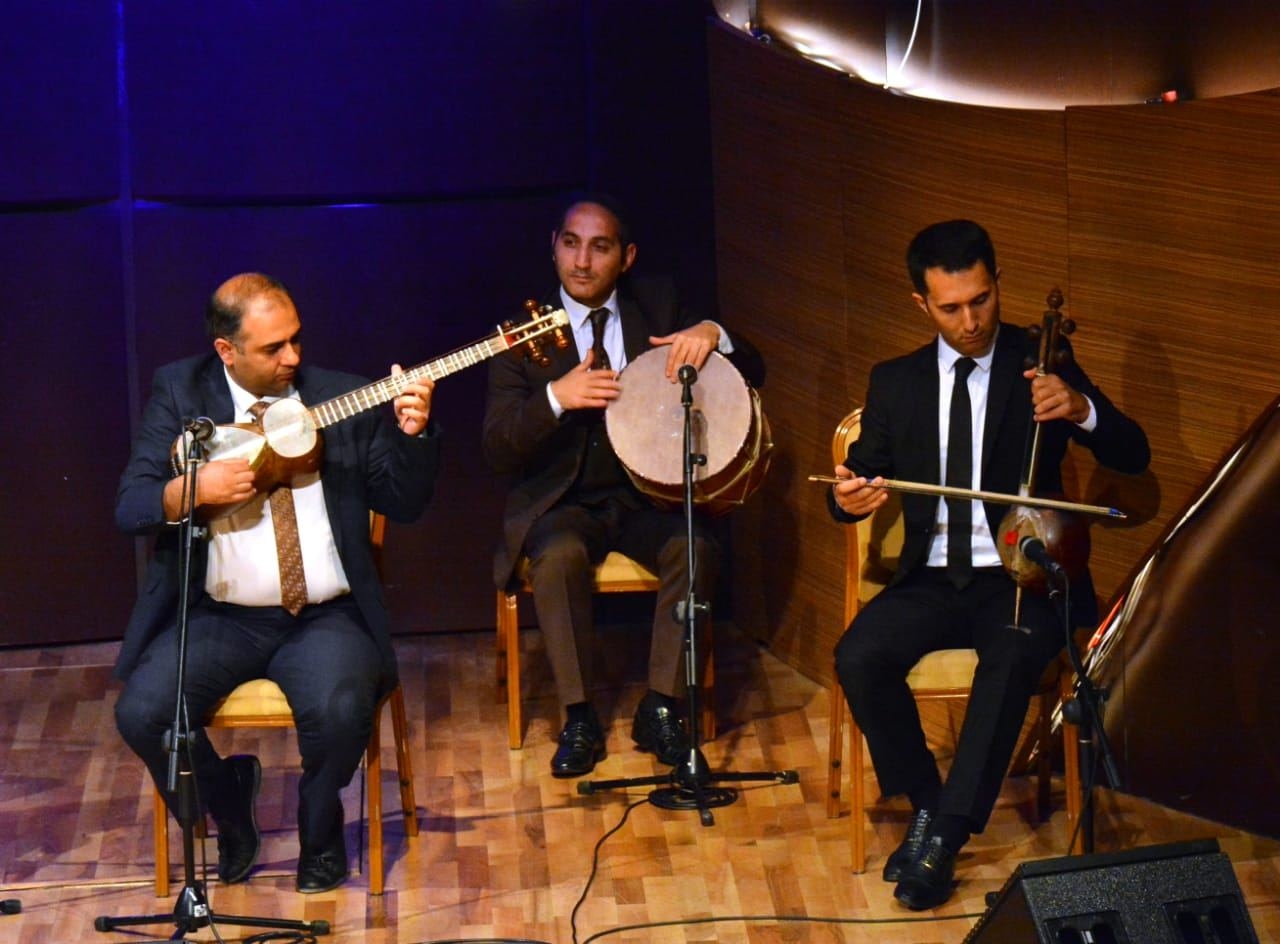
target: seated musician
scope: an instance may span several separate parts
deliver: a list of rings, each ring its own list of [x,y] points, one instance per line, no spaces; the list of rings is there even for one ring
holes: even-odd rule
[[[433,490],[440,442],[429,420],[432,381],[408,383],[394,402],[394,423],[378,411],[363,412],[325,429],[320,469],[257,489],[247,458],[210,455],[197,474],[196,509],[225,505],[235,510],[208,523],[208,539],[195,542],[184,689],[189,718],[197,725],[218,700],[244,681],[267,677],[280,685],[294,713],[303,770],[299,785],[298,826],[301,846],[296,887],[301,892],[320,892],[340,885],[348,875],[340,789],[351,781],[367,745],[379,696],[395,686],[396,665],[370,540],[370,510],[404,522],[420,516]],[[159,368],[118,493],[116,523],[129,533],[159,532],[146,586],[128,624],[115,673],[126,681],[116,707],[117,726],[126,742],[142,758],[176,814],[175,798],[166,792],[168,753],[163,740],[174,716],[179,545],[173,523],[184,516],[184,478],[172,476],[170,452],[188,417],[208,417],[219,423],[251,424],[264,405],[288,397],[315,404],[366,385],[361,377],[301,365],[300,319],[285,286],[262,274],[241,274],[220,285],[209,302],[205,320],[213,351]],[[189,750],[200,801],[217,825],[219,878],[229,883],[245,880],[255,863],[261,843],[253,809],[261,771],[255,756],[218,757],[202,730],[194,730]]]
[[[905,838],[884,864],[884,880],[895,883],[895,898],[915,911],[939,906],[952,895],[955,858],[972,834],[985,829],[1040,676],[1066,643],[1062,622],[1046,594],[1022,593],[1019,631],[1012,628],[1016,585],[1003,568],[993,538],[1008,507],[995,503],[904,493],[905,541],[897,571],[889,586],[860,611],[835,648],[836,673],[865,736],[883,795],[907,795],[914,813]],[[1073,361],[1050,375],[1026,369],[1025,356],[1037,354],[1023,330],[1001,325],[997,260],[988,234],[976,222],[957,220],[930,225],[911,240],[906,259],[915,301],[937,330],[937,339],[916,351],[877,365],[871,372],[860,436],[837,471],[828,502],[837,522],[855,522],[871,514],[890,497],[875,484],[883,478],[1018,495],[1031,423],[1041,424],[1039,483],[1048,492],[1060,490],[1062,459],[1071,440],[1090,450],[1101,464],[1124,473],[1142,473],[1150,458],[1143,429],[1120,412]],[[945,783],[927,746],[906,675],[923,654],[947,648],[976,648],[979,660],[957,748]],[[1074,626],[1096,621],[1094,590],[1087,574],[1072,587]]]
[[[713,350],[725,353],[751,384],[763,382],[763,360],[742,338],[730,338],[718,323],[701,319],[680,300],[669,282],[637,280],[628,274],[638,254],[622,211],[610,196],[590,195],[572,198],[556,219],[550,246],[560,286],[546,301],[568,312],[575,346],[550,351],[549,366],[505,356],[491,361],[482,441],[487,459],[496,471],[513,474],[516,480],[506,500],[503,538],[494,563],[498,588],[512,587],[519,557],[527,555],[535,608],[565,718],[551,766],[554,777],[586,776],[605,755],[606,732],[591,702],[592,570],[612,550],[618,550],[657,573],[661,583],[653,622],[647,691],[635,715],[631,734],[638,748],[675,767],[686,758],[690,742],[676,697],[683,692],[683,628],[673,610],[685,597],[687,581],[685,521],[682,512],[659,510],[629,479],[606,435],[603,410],[620,394],[619,372],[632,360],[654,346],[669,346],[665,375],[675,384],[682,364],[701,368]],[[701,521],[696,530],[697,600],[709,602],[716,573],[717,547]]]

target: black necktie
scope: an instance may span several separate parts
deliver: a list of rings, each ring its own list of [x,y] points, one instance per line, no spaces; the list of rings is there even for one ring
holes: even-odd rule
[[[604,335],[605,325],[609,315],[609,310],[604,308],[591,310],[589,317],[591,321],[593,336],[592,349],[594,353],[592,368],[607,370],[611,368],[610,360],[604,345]]]
[[[967,381],[976,364],[972,358],[960,358],[954,365],[954,383],[951,401],[946,476],[946,486],[972,489],[972,434],[971,403]],[[958,589],[962,589],[970,582],[972,575],[971,537],[972,533],[972,500],[947,498],[948,528],[947,575]]]

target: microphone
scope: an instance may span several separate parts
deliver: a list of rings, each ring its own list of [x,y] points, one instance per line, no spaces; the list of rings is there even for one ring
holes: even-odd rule
[[[1028,535],[1021,538],[1018,544],[1019,550],[1028,560],[1037,565],[1048,574],[1066,579],[1066,574],[1061,565],[1050,555],[1043,542],[1032,536]]]
[[[210,418],[206,417],[184,418],[183,425],[184,431],[188,434],[197,442],[206,442],[214,436],[216,426]]]
[[[697,369],[690,364],[684,364],[678,369],[677,376],[682,385],[682,390],[681,405],[687,407],[691,407],[693,400],[691,386],[696,382],[698,374]]]
[[[0,902],[0,913],[7,914],[19,914],[22,910],[22,906],[20,900],[16,899],[5,899]]]

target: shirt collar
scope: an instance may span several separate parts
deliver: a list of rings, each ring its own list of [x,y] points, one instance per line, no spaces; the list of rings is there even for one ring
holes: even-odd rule
[[[246,390],[237,383],[224,365],[224,372],[233,404],[234,414],[238,423],[241,417],[250,416],[250,406],[260,401],[270,403],[283,398],[279,396],[271,396],[257,397]],[[298,399],[296,387],[291,385],[285,396]]]
[[[590,313],[593,309],[570,297],[562,285],[560,289],[560,298],[564,309],[576,331],[583,330],[587,327]],[[618,311],[616,287],[603,305],[598,306],[609,310],[612,315]]]
[[[945,373],[951,373],[957,360],[961,359],[963,356],[947,343],[943,337],[938,335],[938,361],[940,369]],[[978,369],[989,374],[993,362],[995,349],[1001,327],[997,327],[997,331],[990,350],[980,357],[973,358]]]

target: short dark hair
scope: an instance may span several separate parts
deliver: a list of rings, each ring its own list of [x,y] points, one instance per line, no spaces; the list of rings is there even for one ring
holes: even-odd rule
[[[240,331],[243,314],[250,301],[265,295],[275,295],[292,304],[290,293],[283,283],[272,277],[258,273],[246,273],[232,277],[218,287],[208,301],[205,314],[205,328],[211,340],[225,338],[234,342]]]
[[[603,208],[616,218],[619,240],[624,249],[633,242],[629,214],[621,201],[615,196],[609,193],[594,191],[579,191],[570,194],[560,205],[553,232],[558,235],[562,230],[568,215],[572,209],[581,204],[595,204]]]
[[[912,283],[918,293],[928,295],[924,272],[931,268],[940,268],[949,273],[966,271],[980,261],[985,264],[990,275],[994,278],[997,273],[994,247],[988,234],[982,226],[970,220],[958,219],[933,224],[920,231],[909,244],[906,255],[907,268]]]

